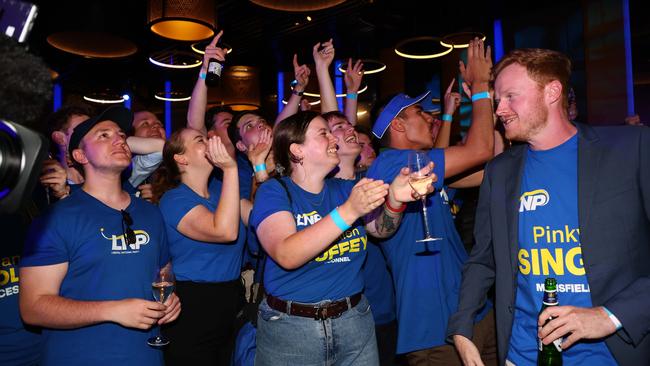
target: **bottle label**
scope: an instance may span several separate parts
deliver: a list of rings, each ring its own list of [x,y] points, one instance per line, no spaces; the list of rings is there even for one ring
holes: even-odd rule
[[[562,338],[555,339],[552,343],[556,350],[561,353],[562,351],[561,342],[562,344]],[[542,339],[538,338],[538,350],[541,351],[543,350],[544,344],[542,343]]]
[[[213,62],[215,61],[208,63],[208,73],[212,73],[218,75],[220,78],[222,70],[223,66],[218,62]]]

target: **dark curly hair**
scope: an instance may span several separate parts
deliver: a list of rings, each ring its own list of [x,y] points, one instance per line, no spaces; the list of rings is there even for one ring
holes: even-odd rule
[[[52,83],[49,68],[42,59],[30,53],[21,45],[12,39],[0,34],[0,79],[2,83],[0,90],[0,117],[43,132],[43,118],[46,114],[46,109],[51,101],[52,95]]]

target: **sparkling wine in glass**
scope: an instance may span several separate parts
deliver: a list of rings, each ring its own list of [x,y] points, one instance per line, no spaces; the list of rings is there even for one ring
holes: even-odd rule
[[[157,270],[152,283],[152,291],[154,299],[160,303],[164,303],[174,291],[175,285],[175,277],[172,269],[171,262]],[[146,343],[153,347],[162,347],[167,345],[171,342],[159,332],[157,336],[149,338]]]
[[[414,191],[419,195],[422,203],[422,212],[424,221],[424,225],[426,236],[422,239],[416,241],[426,243],[425,251],[421,253],[417,255],[431,255],[434,253],[429,250],[428,242],[433,241],[442,240],[442,238],[432,237],[429,229],[426,202],[426,196],[428,192],[428,187],[433,181],[433,172],[429,165],[431,161],[428,155],[425,151],[417,150],[409,152],[408,161],[408,166],[410,170],[409,183]]]

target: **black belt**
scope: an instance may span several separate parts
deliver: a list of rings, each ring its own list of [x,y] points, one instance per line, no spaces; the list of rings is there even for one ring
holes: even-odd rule
[[[291,303],[289,308],[287,301],[278,298],[268,294],[266,298],[269,307],[275,310],[292,315],[323,320],[330,318],[336,318],[343,314],[346,311],[357,305],[361,299],[363,293],[358,293],[349,297],[329,303],[320,305],[309,305],[292,302]]]

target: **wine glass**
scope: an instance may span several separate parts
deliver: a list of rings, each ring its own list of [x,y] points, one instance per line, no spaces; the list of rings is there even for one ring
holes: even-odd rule
[[[175,285],[175,278],[170,261],[168,263],[156,271],[152,284],[152,292],[155,300],[160,303],[164,303],[174,291]],[[171,342],[159,332],[158,335],[147,340],[148,345],[155,347],[162,347],[167,345]]]
[[[425,242],[426,244],[425,251],[417,254],[420,255],[431,255],[435,254],[429,250],[428,243],[432,241],[442,240],[442,238],[432,237],[428,225],[428,220],[426,202],[426,196],[428,192],[428,187],[433,183],[433,173],[429,166],[431,160],[425,151],[418,150],[414,150],[409,153],[408,160],[408,166],[410,170],[409,183],[411,187],[420,197],[422,204],[422,212],[426,237],[415,242]]]

